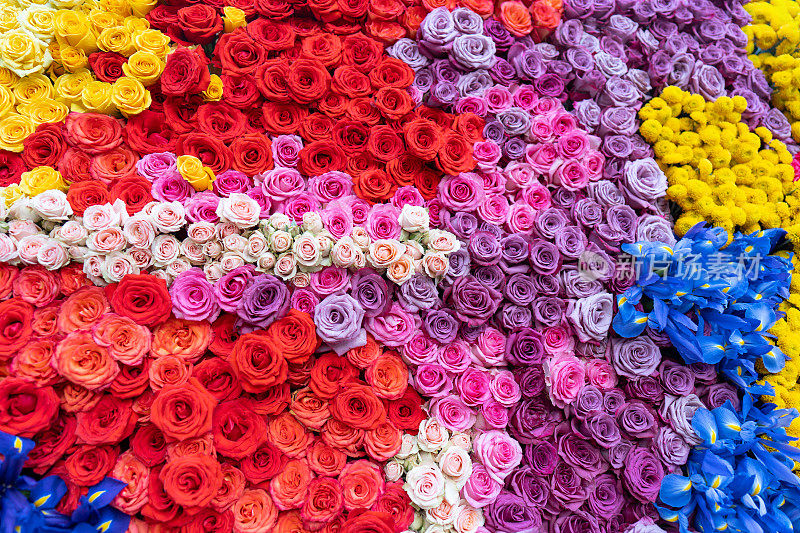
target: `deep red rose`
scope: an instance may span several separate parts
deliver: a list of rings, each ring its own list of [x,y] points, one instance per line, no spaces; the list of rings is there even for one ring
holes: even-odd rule
[[[23,142],[22,160],[28,168],[34,168],[38,166],[48,166],[55,167],[68,147],[63,132],[63,123],[46,123],[38,126],[35,132],[26,138]]]
[[[228,533],[234,530],[234,519],[233,512],[229,510],[222,513],[216,511],[210,508],[205,508],[198,513],[183,529],[186,533]]]
[[[284,411],[289,404],[291,399],[291,391],[288,383],[284,383],[270,388],[263,392],[252,394],[254,400],[253,409],[258,413],[262,415],[276,415]]]
[[[108,392],[119,398],[138,398],[149,386],[149,376],[148,372],[151,363],[151,359],[145,359],[143,363],[137,366],[119,365],[120,371],[108,389]]]
[[[341,528],[340,533],[395,533],[403,528],[398,528],[393,519],[391,514],[386,512],[370,511],[361,509],[351,511],[346,522]]]
[[[67,473],[72,482],[82,486],[92,486],[100,482],[113,468],[119,453],[119,447],[108,445],[104,446],[82,445],[70,451],[65,462]]]
[[[349,157],[359,154],[365,151],[369,140],[370,132],[369,127],[362,123],[352,120],[339,120],[335,125],[333,131],[333,138],[336,143],[345,153]]]
[[[355,178],[368,171],[381,169],[382,164],[378,162],[367,152],[364,152],[359,154],[349,157],[346,164],[345,171],[353,177]]]
[[[246,120],[244,115],[241,111],[222,101],[218,102],[212,102],[201,105],[198,110],[198,126],[201,131],[228,144],[246,131]]]
[[[292,101],[287,81],[289,70],[289,61],[284,58],[269,61],[259,66],[256,71],[254,77],[259,91],[268,101],[285,103]]]
[[[397,185],[392,177],[383,170],[379,168],[365,171],[354,179],[354,191],[357,196],[366,200],[372,203],[377,203],[390,200],[397,189]]]
[[[199,133],[190,133],[181,136],[177,146],[177,155],[193,155],[197,157],[202,161],[204,165],[212,169],[216,175],[230,168],[232,155],[230,149],[220,140],[207,134]]]
[[[160,477],[163,465],[153,468],[150,473],[148,487],[148,503],[141,509],[142,515],[158,523],[165,523],[173,519],[180,511],[180,507],[166,492]]]
[[[197,130],[197,112],[199,108],[204,102],[202,98],[198,95],[188,95],[184,97],[168,97],[164,100],[163,107],[164,118],[170,129],[176,134],[185,134]],[[173,136],[173,146],[177,146],[178,138]]]
[[[115,52],[101,52],[95,52],[89,55],[88,60],[91,70],[100,81],[112,83],[124,75],[122,67],[127,61],[126,57]]]
[[[293,47],[295,43],[296,34],[293,28],[288,24],[262,18],[258,18],[247,24],[246,31],[255,41],[261,45],[268,51],[278,51],[287,50]]]
[[[200,384],[204,386],[207,391],[220,401],[236,398],[240,395],[242,389],[240,384],[234,373],[230,364],[220,357],[212,357],[204,360],[193,368],[192,373],[192,377],[196,378]]]
[[[287,377],[287,382],[293,389],[304,387],[309,383],[312,368],[314,362],[312,359],[308,359],[301,363],[290,363],[288,366],[289,369]]]
[[[11,295],[14,281],[19,273],[19,269],[15,266],[5,263],[0,263],[0,299],[5,299]]]
[[[154,200],[151,193],[152,183],[147,179],[138,175],[130,175],[121,178],[115,182],[110,191],[111,196],[114,200],[120,199],[125,203],[127,213],[131,216],[143,210],[146,204]]]
[[[25,464],[26,468],[30,468],[39,475],[43,474],[59,460],[76,442],[76,431],[77,423],[74,416],[62,415],[55,418],[48,427],[36,434],[34,438],[36,445],[29,454]]]
[[[411,505],[411,501],[407,493],[403,488],[403,483],[399,481],[392,483],[387,483],[383,493],[378,500],[373,508],[374,511],[385,512],[392,516],[395,527],[399,530],[406,530],[414,520],[414,510]]]
[[[343,63],[349,65],[353,65],[362,72],[369,73],[378,63],[383,54],[383,44],[360,33],[346,37],[343,44]]]
[[[414,391],[412,387],[408,387],[402,397],[388,402],[387,416],[389,421],[398,428],[404,431],[412,434],[416,434],[419,428],[420,423],[427,417],[422,408],[422,398]]]
[[[293,14],[294,10],[294,6],[282,0],[256,0],[254,7],[258,13],[269,19],[283,19]]]
[[[230,354],[233,350],[234,345],[239,336],[238,331],[235,325],[237,319],[236,315],[229,313],[222,313],[220,316],[212,325],[213,338],[209,348],[211,352],[227,360]]]
[[[286,360],[274,344],[271,338],[262,331],[258,332],[245,334],[238,339],[230,356],[229,361],[244,390],[253,393],[258,393],[285,382],[288,371]]]
[[[10,185],[19,183],[21,175],[26,169],[22,159],[18,154],[4,150],[0,150],[0,187],[5,187]]]
[[[344,167],[346,163],[346,157],[343,151],[334,143],[330,141],[315,141],[304,146],[300,151],[299,158],[298,170],[305,175],[310,176],[317,176],[332,171],[341,171]]]
[[[168,96],[180,96],[199,93],[207,89],[210,81],[210,74],[208,68],[208,61],[201,48],[190,49],[183,46],[179,46],[167,56],[166,66],[160,78],[161,93]]]
[[[238,109],[245,110],[257,104],[261,96],[258,85],[251,75],[242,75],[226,74],[221,77],[223,82],[223,91],[225,102]]]
[[[334,67],[340,63],[342,51],[342,40],[337,36],[330,33],[320,33],[304,38],[301,44],[301,57],[311,59],[315,59],[321,62],[328,68]]]
[[[302,122],[299,129],[299,133],[302,138],[309,142],[332,139],[332,132],[335,122],[329,117],[321,113],[314,113],[305,117]]]
[[[354,382],[347,382],[341,386],[339,390],[332,400],[330,406],[332,417],[341,422],[356,428],[365,430],[374,429],[386,419],[386,411],[382,402],[375,394],[371,387]]]
[[[307,4],[309,9],[311,10],[315,18],[323,22],[328,22],[339,19],[342,15],[338,8],[337,0],[308,0]]]
[[[421,172],[416,175],[414,179],[414,185],[418,190],[425,200],[430,200],[436,198],[438,186],[440,179],[440,174],[430,169],[424,168]]]
[[[132,319],[138,324],[149,327],[153,327],[166,321],[170,316],[172,304],[165,280],[149,275],[127,275],[118,283],[107,286],[105,291],[110,292],[109,300],[116,313]]]
[[[310,388],[320,399],[330,400],[337,394],[341,386],[358,378],[359,372],[345,357],[338,356],[332,353],[328,353],[320,357],[315,361],[311,371]]]
[[[372,89],[369,78],[357,68],[351,65],[344,65],[337,68],[334,72],[332,80],[332,90],[350,98],[365,97],[372,95]]]
[[[141,113],[128,118],[123,133],[126,142],[130,148],[142,155],[150,153],[173,151],[177,142],[177,137],[167,122],[165,115],[151,110],[146,110]]]
[[[43,387],[16,377],[5,377],[0,382],[0,430],[10,434],[29,438],[33,437],[36,433],[49,427],[58,412],[59,400],[53,388],[49,386]]]
[[[346,113],[349,100],[348,98],[335,92],[327,92],[317,103],[317,108],[323,113],[333,118],[337,119],[343,117]]]
[[[367,148],[370,154],[379,161],[386,162],[398,157],[406,150],[402,139],[388,126],[377,125],[370,128],[370,136]]]
[[[216,398],[209,393],[195,378],[189,378],[187,382],[176,385],[166,385],[158,392],[151,408],[151,420],[164,434],[168,440],[175,440],[179,441],[200,436],[211,431],[212,423],[212,414],[217,402]]]
[[[291,103],[281,103],[267,102],[263,107],[263,121],[266,131],[273,135],[288,134],[295,134],[309,112],[307,107]]]
[[[167,444],[165,436],[158,427],[151,423],[147,423],[139,427],[130,439],[130,447],[133,454],[147,466],[151,468],[166,461],[167,449]]]
[[[444,134],[441,146],[438,152],[437,159],[437,165],[443,173],[453,175],[471,171],[475,166],[475,162],[472,156],[472,144],[462,135],[453,131],[449,131]]]
[[[0,302],[0,360],[4,360],[8,359],[18,351],[25,346],[33,333],[32,326],[33,315],[34,309],[32,305],[18,298],[14,298]]]
[[[259,133],[249,133],[237,137],[230,146],[233,158],[232,163],[233,168],[249,176],[253,176],[274,168],[272,148],[271,142],[267,136]]]
[[[239,460],[254,453],[266,440],[267,425],[265,419],[252,409],[252,401],[244,398],[228,401],[219,404],[214,410],[212,431],[214,438],[214,446],[217,452],[224,456]]]
[[[408,148],[408,152],[421,159],[428,161],[432,161],[436,156],[442,144],[442,132],[440,127],[435,123],[431,121],[419,118],[406,123],[403,128],[404,139]]]
[[[264,443],[253,452],[245,457],[241,462],[240,468],[249,482],[252,484],[259,484],[269,480],[276,476],[281,470],[288,460],[288,458],[276,448],[268,443]]]
[[[74,184],[78,182],[92,180],[89,170],[91,163],[91,158],[88,154],[77,148],[69,147],[63,154],[58,163],[57,168],[64,178],[66,180]]]
[[[185,40],[194,44],[206,44],[212,41],[217,34],[223,30],[223,22],[216,9],[210,6],[202,4],[189,5],[178,10],[178,25],[182,31]]]
[[[414,102],[406,90],[390,87],[385,87],[378,90],[375,95],[375,105],[386,119],[391,120],[397,120],[401,117],[412,111],[414,107]]]
[[[400,186],[412,185],[416,176],[423,172],[423,161],[409,153],[405,153],[400,156],[386,163],[386,171],[394,180]]]
[[[330,86],[331,77],[323,63],[315,59],[298,59],[290,64],[287,79],[287,86],[292,97],[295,101],[301,104],[307,104],[320,99],[328,90]]]
[[[105,444],[117,444],[131,435],[136,425],[137,415],[132,409],[132,404],[130,400],[123,400],[110,395],[104,394],[97,404],[89,410],[76,413],[77,423],[76,435],[83,443],[96,445]]]
[[[245,29],[239,28],[233,32],[222,35],[217,42],[214,52],[215,61],[225,73],[248,74],[252,72],[267,59],[267,50],[247,33]]]
[[[166,32],[170,26],[174,26],[178,24],[177,7],[164,4],[157,6],[146,15],[146,18],[152,27],[160,30]]]

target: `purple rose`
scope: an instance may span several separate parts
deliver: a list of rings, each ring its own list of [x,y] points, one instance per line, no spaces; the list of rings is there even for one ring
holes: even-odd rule
[[[446,59],[440,59],[442,60],[437,60],[432,63],[429,68],[433,74],[436,81],[445,81],[456,85],[461,77],[461,75],[458,70]]]
[[[602,474],[596,478],[594,486],[590,492],[588,501],[589,507],[595,515],[607,520],[619,514],[625,501],[622,484],[616,476],[609,474]]]
[[[551,494],[555,500],[568,510],[573,511],[577,511],[588,498],[588,493],[587,489],[589,484],[583,478],[579,476],[576,470],[565,461],[559,461],[551,477]]]
[[[522,497],[526,504],[531,507],[539,509],[544,507],[547,502],[550,491],[548,483],[538,474],[531,468],[526,465],[512,472],[505,480],[506,486],[509,490]]]
[[[492,79],[495,83],[507,87],[513,84],[517,76],[515,68],[506,60],[498,57],[489,72]]]
[[[553,327],[560,325],[563,321],[566,304],[563,299],[552,297],[540,297],[533,302],[534,318],[537,324]]]
[[[666,218],[654,215],[642,215],[638,220],[635,241],[660,242],[672,247],[676,241],[670,223]]]
[[[481,266],[486,266],[495,265],[500,262],[502,254],[502,249],[499,240],[491,233],[484,231],[477,231],[469,238],[468,249],[470,253],[472,263]]]
[[[698,363],[689,364],[688,366],[694,374],[696,382],[707,385],[717,382],[717,375],[716,366],[704,363]]]
[[[285,283],[277,277],[264,274],[251,279],[249,284],[245,290],[236,312],[239,317],[246,323],[262,329],[266,328],[275,321],[285,316],[288,311],[290,302],[290,295]]]
[[[458,87],[454,84],[448,81],[437,81],[432,87],[429,93],[428,92],[427,104],[432,107],[442,107],[454,103],[459,98],[460,94]]]
[[[622,477],[624,485],[629,492],[642,503],[651,503],[656,501],[662,480],[664,476],[664,470],[660,461],[648,449],[636,447],[630,450],[626,458]]]
[[[552,527],[553,533],[601,533],[601,529],[596,518],[583,511],[578,510],[574,511],[566,511],[561,513],[555,520]]]
[[[525,457],[526,463],[535,474],[542,476],[549,476],[554,472],[558,461],[558,453],[555,447],[547,441],[537,441],[533,440],[525,449]]]
[[[539,396],[545,389],[545,378],[543,369],[540,364],[533,364],[531,365],[518,367],[514,369],[515,378],[520,387],[523,397],[527,399],[533,398]]]
[[[558,453],[562,460],[569,464],[579,476],[588,481],[590,481],[609,469],[609,465],[601,455],[600,450],[587,441],[570,432],[561,436],[558,441]]]
[[[463,245],[460,249],[450,254],[448,260],[448,271],[444,278],[446,282],[451,282],[466,275],[470,269],[470,257],[465,245]]]
[[[581,229],[576,226],[567,226],[555,235],[555,243],[558,249],[563,256],[570,259],[577,259],[584,251],[588,243],[585,233]]]
[[[604,155],[617,158],[624,159],[628,158],[633,153],[633,144],[629,136],[621,135],[608,135],[603,140],[603,144],[601,150]]]
[[[604,339],[607,335],[613,313],[613,303],[611,295],[606,292],[602,292],[591,296],[570,302],[567,312],[568,317],[573,325],[578,338],[581,342],[598,341]]]
[[[583,198],[574,203],[571,210],[572,217],[575,221],[585,227],[593,227],[602,221],[603,211],[600,205],[594,200],[590,198]]]
[[[484,514],[487,525],[498,530],[514,531],[521,533],[537,533],[541,530],[542,518],[538,510],[531,506],[521,497],[506,491],[502,491],[494,502],[484,508]]]
[[[569,224],[569,217],[565,211],[557,207],[548,207],[538,212],[535,221],[535,227],[537,235],[544,239],[550,240],[554,239],[557,234]]]
[[[589,196],[601,205],[605,207],[610,207],[616,205],[621,205],[625,203],[625,200],[618,188],[616,184],[607,180],[602,180],[588,184],[588,188]]]
[[[474,276],[468,275],[456,279],[451,286],[445,290],[445,301],[450,309],[454,310],[458,318],[469,325],[478,325],[486,322],[496,311],[502,298],[501,293],[480,283]]]
[[[339,355],[342,355],[351,349],[365,345],[367,341],[366,334],[362,324],[365,315],[365,311],[359,302],[351,296],[346,294],[333,294],[322,300],[316,307],[314,311],[314,321],[317,328],[317,332],[321,339],[334,351]]]
[[[416,312],[425,309],[429,309],[439,302],[438,292],[435,284],[433,280],[424,274],[416,274],[401,285],[399,290],[398,299],[401,304],[407,311]]]
[[[584,422],[585,429],[598,445],[605,449],[609,449],[618,445],[621,441],[621,435],[619,427],[614,417],[604,412],[598,412],[596,411],[589,414],[586,418]]]
[[[514,408],[509,425],[510,432],[519,442],[527,444],[532,442],[536,439],[547,438],[553,434],[556,426],[561,420],[561,412],[554,409],[540,398],[536,398],[522,401]]]
[[[682,437],[668,427],[661,427],[653,440],[653,449],[661,461],[666,464],[678,467],[683,466],[687,462],[690,451],[690,447]]]
[[[570,18],[565,18],[560,25],[556,28],[554,36],[556,42],[560,45],[573,49],[579,46],[584,33],[581,21]]]
[[[600,126],[599,131],[601,135],[609,134],[632,135],[637,132],[637,113],[635,109],[624,107],[609,107],[602,112],[600,119]]]
[[[573,405],[576,415],[581,419],[585,418],[590,414],[594,412],[600,412],[603,408],[603,394],[598,388],[593,385],[586,385],[580,390],[576,399]]]
[[[534,300],[536,296],[536,288],[532,279],[529,275],[521,274],[514,274],[509,277],[503,290],[505,298],[517,305],[522,306],[530,305]]]
[[[510,303],[506,303],[501,308],[497,319],[499,324],[506,330],[515,330],[523,328],[527,328],[532,325],[533,315],[530,307],[521,306]]]
[[[572,298],[585,298],[603,291],[603,286],[601,282],[588,276],[574,268],[565,268],[561,274],[561,279],[563,283],[565,291],[567,297]]]
[[[503,289],[506,279],[505,274],[499,265],[493,265],[491,266],[473,268],[473,274],[478,281],[485,286],[500,291]]]
[[[504,25],[495,19],[491,18],[484,21],[483,30],[483,34],[491,38],[494,42],[497,50],[502,52],[507,50],[514,44],[515,40],[508,30]]]
[[[528,48],[518,42],[510,48],[508,55],[508,60],[515,69],[519,78],[526,81],[533,81],[545,75],[546,71],[546,64],[544,59],[540,53]]]
[[[606,413],[612,416],[616,416],[618,412],[626,403],[626,398],[625,394],[622,390],[614,388],[604,392],[603,397],[603,408]]]
[[[494,85],[492,78],[486,71],[474,71],[461,76],[455,84],[459,91],[460,95],[465,97],[469,96],[476,97],[480,97],[487,90]]]
[[[548,96],[556,98],[561,96],[564,92],[565,88],[565,81],[555,73],[547,73],[533,80],[534,86],[538,92],[544,96]]]
[[[618,444],[606,450],[606,457],[613,468],[618,469],[623,467],[628,453],[633,448],[633,444],[629,441],[620,441]]]
[[[544,353],[544,347],[541,333],[532,329],[524,329],[514,332],[508,337],[506,358],[513,364],[522,365],[531,365],[541,363],[542,357]]]
[[[531,266],[536,273],[546,275],[553,274],[561,268],[562,258],[556,245],[550,242],[540,239],[534,239],[530,247],[530,253],[529,257]]]
[[[661,351],[648,337],[638,337],[631,339],[613,338],[611,346],[611,362],[618,375],[629,378],[635,378],[641,376],[649,376],[655,372],[661,361]]]
[[[668,393],[678,396],[683,396],[694,392],[695,381],[694,374],[688,367],[672,361],[667,360],[662,362],[658,370],[661,382]]]
[[[391,300],[388,286],[385,280],[373,270],[369,269],[362,269],[353,276],[351,283],[352,290],[351,295],[357,301],[365,316],[372,317],[383,314],[391,305]]]
[[[625,390],[630,397],[637,399],[643,400],[652,404],[660,403],[664,397],[664,390],[658,380],[649,376],[645,376],[629,380],[625,386]]]
[[[454,341],[458,334],[459,323],[450,311],[443,309],[438,310],[430,310],[425,313],[422,323],[423,330],[433,339],[441,344],[448,344]]]
[[[729,400],[736,411],[740,411],[741,402],[739,398],[738,392],[735,387],[727,383],[721,383],[708,386],[703,392],[702,397],[703,402],[710,410],[722,406]]]
[[[645,404],[639,400],[632,400],[622,407],[617,414],[617,420],[620,428],[630,437],[644,439],[654,437],[656,430],[656,414]]]

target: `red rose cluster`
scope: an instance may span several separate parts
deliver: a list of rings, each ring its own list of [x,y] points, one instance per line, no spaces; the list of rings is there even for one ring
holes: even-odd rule
[[[410,502],[400,483],[385,483],[381,463],[399,452],[403,431],[413,433],[425,416],[421,398],[408,385],[408,370],[396,352],[382,350],[374,340],[342,357],[325,351],[309,314],[293,310],[266,329],[237,336],[234,315],[224,314],[213,323],[182,320],[171,316],[171,301],[164,280],[149,275],[133,275],[105,288],[93,287],[75,265],[53,272],[35,266],[21,269],[0,263],[0,326],[0,414],[0,431],[35,439],[36,445],[26,465],[39,474],[59,474],[70,488],[58,508],[69,513],[87,489],[109,475],[128,483],[112,505],[144,521],[132,524],[159,524],[163,531],[334,531],[395,533],[406,529],[414,517]]]

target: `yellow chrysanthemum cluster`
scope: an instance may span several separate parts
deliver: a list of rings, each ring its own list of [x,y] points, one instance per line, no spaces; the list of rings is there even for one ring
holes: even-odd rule
[[[762,70],[773,87],[772,104],[784,114],[792,125],[792,135],[795,141],[800,141],[800,4],[796,0],[772,0],[751,2],[743,5],[753,18],[751,25],[743,28],[748,37],[748,53],[754,65]]]
[[[776,337],[775,342],[788,358],[785,366],[780,373],[765,376],[765,380],[774,387],[774,395],[763,397],[765,401],[774,403],[780,408],[795,408],[800,411],[800,366],[800,335],[797,330],[800,325],[800,310],[797,305],[800,298],[800,285],[798,271],[798,260],[794,259],[795,272],[792,279],[792,298],[788,301],[781,304],[780,308],[786,315],[774,325],[770,332]],[[800,416],[793,421],[787,431],[792,436],[800,438]]]
[[[797,215],[800,193],[795,197],[794,171],[791,165],[792,156],[783,143],[773,138],[767,128],[759,127],[753,132],[741,120],[741,114],[746,108],[746,100],[741,97],[722,97],[713,102],[706,101],[701,95],[689,93],[671,85],[640,110],[642,136],[653,145],[657,161],[669,179],[668,198],[679,205],[683,212],[676,222],[675,233],[681,235],[698,222],[707,221],[732,233],[735,227],[746,233],[768,228],[795,226],[796,235],[800,236],[800,219]]]
[[[157,0],[51,0],[39,3],[29,0],[0,0],[0,149],[20,152],[25,138],[33,132],[38,124],[63,120],[70,111],[95,112],[110,114],[135,115],[149,107],[152,98],[146,87],[156,82],[164,69],[166,57],[170,50],[170,39],[158,30],[151,29],[144,15],[155,6]],[[88,55],[96,51],[115,52],[127,57],[127,61],[122,67],[124,75],[113,83],[98,81],[89,69]]]

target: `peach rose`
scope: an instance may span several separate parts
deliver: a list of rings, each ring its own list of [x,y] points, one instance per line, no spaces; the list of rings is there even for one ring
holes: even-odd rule
[[[102,288],[96,287],[84,287],[71,294],[61,305],[58,317],[58,331],[65,334],[75,331],[91,329],[111,308]]]
[[[297,509],[302,505],[306,497],[309,484],[314,477],[314,475],[305,459],[288,461],[280,472],[270,480],[269,486],[270,494],[277,508],[281,510]]]
[[[293,397],[290,406],[290,413],[304,425],[309,428],[319,430],[331,416],[328,401],[318,397],[310,388],[306,387],[293,393]]]
[[[387,421],[373,430],[366,431],[364,444],[368,455],[373,459],[380,461],[386,461],[395,456],[400,449],[402,444],[402,431],[395,427],[391,422]]]
[[[342,487],[345,508],[349,511],[360,508],[370,509],[375,503],[384,490],[384,480],[379,465],[367,460],[359,460],[354,462],[347,464],[338,477]]]
[[[143,463],[129,450],[120,455],[111,473],[112,477],[127,484],[112,502],[112,506],[128,514],[135,514],[148,502],[148,492],[150,469]]]
[[[241,496],[233,506],[234,520],[234,533],[259,533],[271,531],[277,520],[278,516],[278,511],[273,502],[271,497],[265,490],[259,489],[253,489],[249,490],[245,490]]]
[[[157,358],[164,355],[173,355],[180,358],[186,362],[195,362],[205,353],[211,341],[211,325],[206,321],[198,322],[174,318],[171,318],[164,323],[158,326],[154,332],[151,349],[153,356]]]
[[[59,343],[54,356],[54,365],[59,374],[68,380],[91,391],[101,390],[109,386],[120,370],[106,348],[97,344],[89,332],[75,332],[70,334]]]
[[[150,350],[151,344],[151,335],[148,328],[137,324],[129,318],[109,313],[102,317],[92,331],[92,335],[96,343],[107,348],[111,356],[120,363],[130,366],[138,366]]]
[[[179,385],[188,381],[192,371],[192,365],[185,362],[177,356],[167,354],[156,358],[152,362],[148,372],[151,387],[153,391],[159,391],[166,385]]]
[[[303,457],[310,442],[313,437],[299,421],[285,411],[269,421],[268,432],[268,441],[276,448],[283,453],[292,458]]]
[[[43,338],[30,341],[16,353],[11,364],[11,368],[13,375],[41,386],[53,385],[60,381],[60,377],[51,364],[56,348],[56,341],[51,338]]]
[[[242,495],[245,489],[246,479],[243,473],[237,468],[225,462],[222,466],[222,484],[217,493],[211,501],[210,505],[219,512],[223,512],[231,508]]]
[[[59,277],[55,274],[38,265],[34,265],[20,270],[13,283],[13,292],[14,296],[38,308],[44,307],[53,301],[59,295],[61,283]]]
[[[386,352],[374,360],[366,370],[365,377],[367,383],[371,386],[378,397],[390,400],[395,400],[402,397],[408,385],[408,380],[409,376],[408,369],[400,357],[394,352]]]
[[[344,453],[330,446],[320,439],[316,439],[312,445],[307,450],[306,457],[309,463],[310,468],[317,474],[321,476],[337,476],[345,466],[347,457]]]
[[[96,406],[103,397],[103,395],[89,390],[81,386],[70,383],[66,383],[63,387],[59,387],[58,393],[61,401],[61,407],[65,412],[75,413],[87,411]]]
[[[216,456],[213,437],[211,433],[207,433],[198,437],[175,442],[167,445],[167,460],[170,460],[181,457],[195,455],[201,455]]]
[[[405,246],[397,240],[391,239],[382,239],[375,241],[369,245],[368,262],[373,266],[377,268],[387,268],[401,257],[405,252]]]
[[[415,265],[414,261],[410,255],[404,254],[396,261],[389,266],[387,270],[387,277],[391,280],[399,285],[411,278],[415,272]]]

